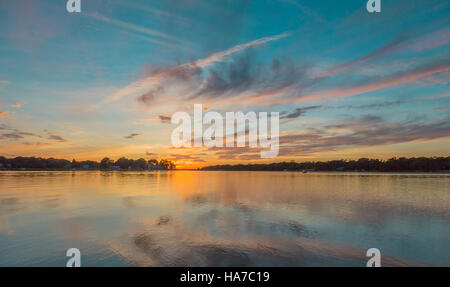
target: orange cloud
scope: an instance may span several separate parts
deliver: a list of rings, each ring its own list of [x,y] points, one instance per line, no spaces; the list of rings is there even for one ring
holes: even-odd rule
[[[159,114],[161,115],[146,118],[145,120],[152,121],[158,121],[158,120],[162,123],[171,123],[171,115],[165,114]]]
[[[256,95],[244,98],[240,98],[235,100],[234,102],[243,102],[247,101],[260,100],[266,98],[272,98],[280,96],[288,92],[293,89],[286,88],[281,89],[275,90],[274,90],[266,92],[260,93]]]

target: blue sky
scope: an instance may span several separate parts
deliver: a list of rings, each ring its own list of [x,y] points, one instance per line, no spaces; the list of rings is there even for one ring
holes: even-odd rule
[[[4,156],[31,155],[98,159],[104,156],[164,157],[176,160],[182,166],[195,166],[219,162],[259,161],[259,151],[232,149],[218,152],[206,149],[178,150],[171,148],[170,135],[174,127],[165,120],[175,111],[193,111],[193,103],[201,103],[210,109],[220,111],[278,111],[282,114],[280,159],[310,160],[335,158],[448,155],[450,130],[449,77],[450,6],[448,1],[396,1],[382,0],[382,13],[369,14],[365,8],[365,1],[302,1],[298,0],[246,1],[116,1],[82,0],[82,13],[67,13],[64,1],[12,1],[0,0],[0,147]]]

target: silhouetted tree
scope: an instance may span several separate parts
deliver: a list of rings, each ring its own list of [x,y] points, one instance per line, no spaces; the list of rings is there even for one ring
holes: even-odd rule
[[[128,169],[128,167],[130,167],[132,163],[130,160],[124,157],[122,157],[118,159],[115,163],[115,165],[119,166],[122,169]]]
[[[204,167],[203,170],[235,170],[264,171],[297,171],[304,170],[327,171],[446,171],[450,170],[450,157],[414,158],[402,158],[392,158],[385,161],[377,159],[371,159],[363,158],[356,160],[336,160],[324,162],[304,162],[300,163],[290,162],[285,162],[265,164],[252,164],[244,165],[240,164],[236,165],[220,165]]]
[[[142,158],[139,159],[133,162],[133,168],[136,169],[145,169],[146,167],[146,160]]]
[[[100,167],[103,169],[110,169],[111,167],[114,163],[114,161],[113,161],[107,157],[106,157],[102,159],[100,163]]]

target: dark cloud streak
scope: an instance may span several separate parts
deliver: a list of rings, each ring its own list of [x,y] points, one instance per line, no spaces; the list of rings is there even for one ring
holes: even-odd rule
[[[128,139],[134,139],[136,137],[142,135],[139,133],[130,133],[132,134],[123,137],[123,138]]]

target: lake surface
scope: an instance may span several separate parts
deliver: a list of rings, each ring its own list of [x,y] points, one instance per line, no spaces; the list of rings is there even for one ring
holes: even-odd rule
[[[150,172],[103,172],[99,171],[53,172],[7,172],[0,172],[0,266],[66,266],[66,250],[73,247],[80,249],[82,266],[365,266],[367,249],[375,247],[381,251],[382,266],[425,265],[450,266],[450,175],[414,174],[324,173],[186,171]]]

